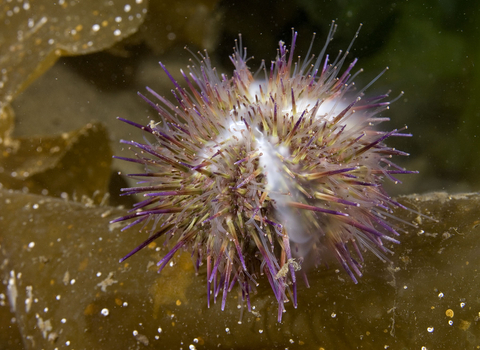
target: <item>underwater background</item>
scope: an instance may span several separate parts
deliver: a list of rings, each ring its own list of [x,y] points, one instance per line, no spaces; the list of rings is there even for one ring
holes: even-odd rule
[[[0,3],[0,138],[1,228],[0,235],[0,349],[49,348],[123,348],[212,348],[270,348],[343,349],[362,348],[417,349],[480,348],[480,293],[478,289],[478,241],[480,214],[477,195],[452,195],[480,189],[480,108],[480,4],[475,1],[338,1],[137,1],[114,0],[108,6],[92,0],[76,4],[65,1],[11,1]],[[131,165],[111,159],[112,154],[123,155],[119,139],[141,139],[140,133],[115,118],[119,117],[145,124],[157,115],[136,95],[148,86],[170,99],[171,84],[157,63],[161,60],[178,81],[182,81],[179,71],[188,65],[193,53],[206,48],[218,70],[231,75],[233,67],[228,57],[240,32],[253,69],[275,58],[279,40],[290,44],[293,27],[299,34],[296,54],[305,55],[315,31],[314,53],[321,50],[333,19],[339,27],[327,50],[332,56],[348,47],[360,23],[364,23],[349,57],[360,59],[356,67],[365,69],[355,81],[359,88],[367,84],[388,65],[389,70],[367,90],[367,97],[391,91],[391,97],[406,93],[382,115],[392,120],[381,124],[383,131],[407,126],[413,137],[390,139],[387,143],[412,155],[396,159],[396,163],[421,173],[400,177],[404,184],[386,185],[391,195],[445,191],[449,194],[407,197],[404,201],[441,222],[424,222],[423,232],[413,232],[401,237],[402,245],[395,247],[394,268],[372,258],[358,286],[336,274],[336,266],[320,269],[309,276],[311,288],[299,291],[299,309],[289,308],[282,325],[275,324],[275,299],[259,287],[256,315],[245,312],[243,325],[239,325],[240,310],[233,299],[222,314],[217,306],[206,310],[203,276],[195,276],[188,256],[179,258],[172,272],[158,276],[150,263],[162,255],[155,248],[123,266],[117,260],[143,239],[132,230],[121,232],[107,223],[122,212],[118,205],[132,206],[131,200],[117,195],[128,180],[117,174],[137,171]],[[401,219],[414,220],[410,212]]]

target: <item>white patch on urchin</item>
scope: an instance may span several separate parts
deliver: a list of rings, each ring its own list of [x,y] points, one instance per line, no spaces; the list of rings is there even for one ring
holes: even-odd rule
[[[257,127],[252,130],[254,138],[253,147],[259,154],[260,165],[267,180],[267,185],[266,189],[269,193],[269,197],[275,201],[276,209],[282,218],[282,224],[287,231],[292,242],[299,244],[294,255],[303,258],[311,248],[312,235],[305,230],[298,215],[288,206],[288,202],[300,195],[299,191],[294,188],[294,184],[286,184],[282,168],[284,160],[288,160],[291,154],[289,148],[283,145],[278,137],[266,135]],[[216,141],[209,142],[201,156],[203,158],[208,159],[212,157],[220,147],[220,144],[230,144],[242,143],[248,130],[244,120],[248,119],[246,108],[242,107],[237,111],[236,119],[231,110],[229,116],[232,120],[226,129],[217,137]],[[315,113],[315,119],[330,122],[349,105],[341,98],[330,98],[321,102]],[[306,98],[300,98],[296,103],[296,109],[301,112],[294,113],[292,104],[288,103],[281,108],[281,113],[292,116],[292,121],[297,122],[302,112],[311,113],[317,101]],[[267,82],[255,80],[249,86],[249,99],[253,101],[257,100],[262,106],[261,89],[267,97],[270,93]],[[211,164],[209,168],[212,172],[218,170],[215,164]],[[351,120],[345,124],[347,130],[353,121]]]
[[[329,99],[322,101],[314,117],[330,121],[349,105],[341,98],[335,98],[333,99]],[[268,95],[268,85],[266,81],[262,80],[256,80],[249,86],[249,97],[254,101],[256,97],[261,101],[261,97],[260,86],[264,92],[267,91],[266,95]],[[311,110],[317,102],[316,100],[307,98],[302,98],[295,102],[297,110],[302,112],[306,110]],[[293,114],[292,103],[287,103],[284,107],[283,105],[281,112],[293,116],[295,121],[298,119],[301,113]]]

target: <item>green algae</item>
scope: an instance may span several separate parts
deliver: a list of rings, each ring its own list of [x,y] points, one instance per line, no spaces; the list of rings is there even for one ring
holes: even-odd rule
[[[156,274],[154,263],[166,252],[161,243],[153,244],[121,265],[117,260],[145,238],[133,230],[120,232],[118,225],[109,225],[107,221],[125,213],[120,210],[107,207],[85,207],[79,203],[3,190],[0,194],[0,220],[3,230],[0,240],[0,274],[4,283],[5,305],[0,308],[0,313],[8,313],[13,301],[16,323],[26,349],[59,347],[101,349],[134,348],[187,348],[191,345],[198,349],[296,348],[302,345],[306,348],[344,349],[359,348],[419,349],[423,346],[428,349],[475,348],[480,345],[480,307],[478,238],[480,234],[479,194],[469,194],[452,196],[442,193],[420,196],[401,197],[401,202],[437,220],[430,220],[411,212],[397,212],[403,220],[421,223],[422,230],[407,227],[401,238],[402,243],[393,247],[392,265],[382,263],[371,254],[367,255],[365,273],[358,285],[354,285],[334,262],[329,269],[322,267],[308,270],[310,289],[299,283],[299,308],[288,305],[281,324],[276,322],[277,305],[265,279],[260,279],[256,294],[251,296],[254,309],[250,314],[233,290],[227,299],[226,311],[221,312],[219,304],[206,308],[205,272],[202,268],[198,276],[193,274],[188,255],[175,258],[174,264],[166,268],[166,277]],[[175,275],[190,280],[175,284]],[[11,323],[0,326],[5,330]]]

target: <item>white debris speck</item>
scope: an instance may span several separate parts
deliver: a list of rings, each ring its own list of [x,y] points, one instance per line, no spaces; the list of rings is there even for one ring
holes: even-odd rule
[[[51,344],[52,342],[52,344],[56,342],[59,336],[57,332],[52,332],[48,335],[47,339]],[[57,349],[56,347],[55,349]]]
[[[25,300],[25,310],[27,314],[30,311],[32,303],[33,303],[33,286],[27,286],[26,289],[26,293],[27,297]]]
[[[107,308],[103,308],[101,311],[101,314],[104,316],[108,316],[109,314],[109,310]]]
[[[427,330],[429,333],[433,333],[434,329],[434,327],[428,327]]]
[[[138,333],[139,332],[135,330],[134,329],[133,334],[137,341],[141,343],[146,346],[150,345],[149,344],[149,341],[147,337],[145,335]]]
[[[67,270],[64,275],[62,281],[65,284],[63,285],[68,285],[70,279],[70,275],[68,270]]]
[[[10,273],[10,277],[8,281],[7,290],[7,295],[9,300],[11,312],[16,312],[16,299],[18,295],[16,284],[15,270],[11,270]]]
[[[37,325],[38,329],[42,332],[42,335],[44,339],[47,339],[48,334],[52,329],[52,327],[50,319],[45,321],[37,314],[36,316],[37,320]]]
[[[35,243],[36,242],[31,242],[28,244],[28,248],[32,249],[33,247],[34,249]]]
[[[108,227],[109,227],[109,232],[112,232],[117,229],[121,229],[124,225],[122,222],[117,222],[113,223],[110,223]]]
[[[110,286],[115,283],[118,283],[118,281],[112,279],[114,273],[110,271],[106,279],[97,284],[97,287],[100,287],[103,292],[105,292],[107,291],[107,287]]]

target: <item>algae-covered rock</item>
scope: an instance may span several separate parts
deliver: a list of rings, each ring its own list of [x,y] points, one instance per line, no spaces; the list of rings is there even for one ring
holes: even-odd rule
[[[129,230],[121,232],[119,227],[107,223],[125,212],[107,207],[85,207],[78,203],[4,190],[0,195],[0,219],[2,230],[0,241],[0,272],[4,296],[0,312],[4,316],[12,309],[24,347],[28,349],[51,348],[125,349],[129,348],[252,349],[259,348],[358,349],[473,349],[480,345],[480,306],[478,237],[480,233],[480,194],[470,194],[452,196],[442,193],[420,196],[401,197],[400,202],[433,219],[406,211],[396,213],[403,221],[420,223],[421,230],[406,225],[400,244],[393,247],[392,264],[384,264],[368,253],[363,276],[356,286],[333,260],[330,267],[313,268],[307,271],[310,288],[299,282],[297,310],[288,304],[282,323],[277,323],[277,304],[265,279],[260,279],[256,294],[252,295],[253,309],[250,313],[233,290],[227,299],[226,311],[221,312],[219,303],[207,309],[204,269],[195,275],[191,258],[187,253],[175,257],[174,263],[158,275],[155,264],[166,251],[161,243],[153,244],[120,265],[117,260],[146,238],[144,234]],[[3,331],[14,326],[8,317],[1,317],[2,336],[15,344],[15,333]]]

